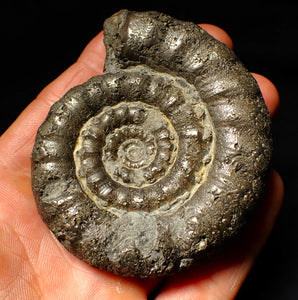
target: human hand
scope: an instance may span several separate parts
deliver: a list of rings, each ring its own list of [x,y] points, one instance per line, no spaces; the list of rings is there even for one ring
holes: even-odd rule
[[[91,76],[101,74],[103,69],[105,54],[103,35],[101,31],[87,46],[76,63],[43,90],[3,135],[0,139],[0,298],[15,299],[115,299],[147,299],[147,295],[161,284],[160,280],[142,280],[125,278],[92,268],[69,253],[54,237],[39,216],[31,190],[31,166],[30,157],[37,129],[44,120],[51,105],[64,95],[72,87],[88,80]],[[276,171],[272,171],[265,197],[248,226],[241,236],[227,247],[220,255],[202,265],[163,280],[156,299],[233,299],[253,264],[255,259],[265,242],[272,228],[282,202],[283,194],[283,184]],[[272,116],[276,113],[279,102],[277,90],[269,80],[258,74],[253,74],[259,85],[266,103]],[[216,38],[232,47],[232,41],[224,31],[215,26],[205,24],[200,25]]]

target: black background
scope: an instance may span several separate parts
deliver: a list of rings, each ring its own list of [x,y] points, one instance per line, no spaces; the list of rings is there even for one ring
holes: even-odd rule
[[[275,300],[298,300],[298,242],[297,209],[298,205],[296,190],[298,185],[297,140],[298,135],[297,116],[298,107],[297,94],[297,84],[298,52],[297,48],[298,28],[298,5],[294,2],[241,1],[229,3],[225,1],[185,1],[180,3],[159,1],[147,3],[124,3],[108,4],[101,1],[44,1],[32,0],[30,1],[11,1],[1,5],[1,62],[2,77],[1,82],[0,134],[2,134],[39,92],[43,88],[75,61],[86,44],[101,30],[104,19],[122,8],[137,10],[158,10],[169,14],[177,18],[192,21],[196,23],[212,23],[225,29],[233,39],[236,53],[250,71],[265,75],[277,86],[281,99],[280,110],[274,121],[273,129],[275,144],[273,165],[280,173],[285,181],[286,193],[284,204],[276,225],[266,245],[236,299]]]

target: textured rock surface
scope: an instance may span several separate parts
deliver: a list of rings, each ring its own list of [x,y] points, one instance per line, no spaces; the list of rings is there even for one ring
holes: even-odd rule
[[[256,82],[231,50],[193,23],[177,20],[156,12],[131,12],[123,10],[106,20],[104,27],[104,41],[107,51],[104,75],[94,77],[82,85],[73,88],[52,107],[47,118],[38,131],[32,155],[32,186],[41,217],[62,244],[71,252],[88,263],[98,268],[126,276],[141,277],[156,277],[174,273],[203,260],[240,231],[248,216],[262,195],[271,157],[270,117]]]

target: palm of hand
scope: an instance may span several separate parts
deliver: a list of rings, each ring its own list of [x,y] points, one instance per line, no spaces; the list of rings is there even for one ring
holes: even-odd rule
[[[58,242],[41,220],[37,211],[31,189],[30,170],[31,166],[30,157],[37,128],[45,118],[51,104],[58,100],[68,89],[87,80],[94,75],[100,74],[103,69],[105,50],[103,44],[103,36],[101,32],[88,45],[76,63],[67,70],[39,94],[36,100],[31,103],[15,122],[3,135],[0,140],[0,299],[17,299],[147,299],[147,294],[160,284],[160,280],[141,280],[124,278],[95,269],[82,262],[66,251]],[[220,255],[210,262],[173,277],[166,279],[156,299],[177,299],[183,297],[187,299],[232,299],[236,294],[270,232],[280,207],[283,193],[282,181],[276,172],[272,172],[266,195],[253,219],[239,240],[235,241]],[[279,99],[275,87],[264,77],[254,74],[260,86],[267,105],[272,115],[277,109]],[[212,25],[202,25],[211,34],[231,47],[232,42],[225,32]]]

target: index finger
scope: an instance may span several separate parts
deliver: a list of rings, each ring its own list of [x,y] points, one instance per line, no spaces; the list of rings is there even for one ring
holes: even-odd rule
[[[4,165],[8,165],[11,170],[16,169],[25,168],[29,172],[31,166],[30,157],[36,133],[39,126],[45,119],[51,105],[61,98],[69,89],[86,81],[92,76],[102,74],[103,70],[105,55],[105,48],[103,42],[103,32],[100,32],[87,46],[77,61],[65,71],[56,79],[41,91],[37,97],[20,115],[16,120],[0,138],[0,162]]]
[[[266,104],[270,113],[272,117],[277,113],[279,106],[280,98],[277,89],[273,83],[267,78],[259,74],[255,73],[251,73],[256,80],[259,86]],[[200,26],[215,38],[224,43],[233,50],[233,42],[231,38],[227,33],[227,32],[220,28],[214,25],[208,24],[200,24]]]

